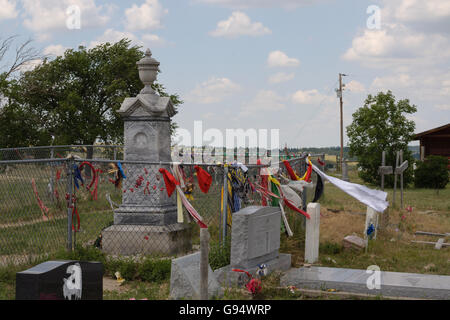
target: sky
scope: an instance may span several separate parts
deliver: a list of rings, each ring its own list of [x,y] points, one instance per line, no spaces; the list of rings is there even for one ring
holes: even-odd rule
[[[158,81],[164,85],[169,93],[177,93],[184,102],[174,120],[182,128],[193,131],[195,121],[202,121],[203,130],[214,128],[223,132],[227,129],[279,129],[280,144],[295,147],[317,147],[338,146],[340,142],[340,126],[339,103],[335,90],[338,86],[338,73],[344,73],[344,127],[351,123],[353,113],[362,106],[368,94],[391,90],[397,99],[409,99],[419,110],[409,118],[416,122],[416,133],[449,123],[450,113],[450,1],[446,0],[227,0],[142,0],[120,1],[82,0],[0,0],[0,40],[12,35],[18,35],[20,40],[32,39],[34,47],[46,54],[54,56],[63,54],[64,50],[82,45],[89,47],[105,42],[115,42],[125,37],[145,49],[150,48],[154,58],[161,62]],[[344,145],[349,140],[344,136]]]

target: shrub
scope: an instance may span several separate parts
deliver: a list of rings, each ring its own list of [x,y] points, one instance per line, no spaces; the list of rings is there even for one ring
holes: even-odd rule
[[[115,277],[115,272],[119,271],[123,279],[130,281],[135,279],[138,271],[138,264],[130,258],[118,258],[116,259],[108,259],[106,263],[105,268],[111,276]]]
[[[97,248],[89,246],[85,247],[81,246],[76,246],[74,250],[69,252],[65,249],[62,249],[55,254],[55,259],[66,260],[92,261],[96,261],[101,262],[104,266],[106,262],[106,255],[102,251]]]
[[[428,156],[424,162],[418,162],[417,168],[415,171],[414,184],[416,188],[423,188],[444,189],[449,181],[449,175],[447,167],[448,163],[448,159],[446,157],[436,156]]]
[[[138,276],[141,280],[151,282],[161,282],[165,280],[170,278],[171,268],[171,259],[164,259],[158,260],[147,258],[139,265],[138,272]]]

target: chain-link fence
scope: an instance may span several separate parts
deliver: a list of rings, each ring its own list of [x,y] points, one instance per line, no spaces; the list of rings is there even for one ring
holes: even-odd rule
[[[169,197],[162,169],[174,173],[173,163],[160,163],[107,160],[85,160],[72,158],[8,161],[0,161],[0,265],[27,263],[43,258],[65,248],[70,249],[77,245],[98,247],[109,253],[118,253],[124,255],[146,254],[163,255],[173,255],[199,244],[199,229],[177,197],[177,190]],[[261,183],[261,171],[269,165],[248,165],[244,168],[234,165],[179,163],[177,171],[184,183],[180,188],[182,194],[203,219],[209,230],[213,242],[223,243],[231,233],[232,213],[251,205],[261,205],[263,196],[253,187]],[[207,172],[212,180],[208,192],[201,191],[197,172],[198,167]],[[289,160],[292,167],[300,177],[306,170],[305,157]],[[304,219],[299,214],[286,210],[289,219]],[[306,193],[302,196],[305,210],[306,204],[314,195]],[[280,170],[286,174],[286,168],[280,164]],[[184,223],[179,223],[181,215]]]
[[[19,160],[42,159],[67,158],[73,156],[82,159],[111,159],[118,160],[123,159],[123,155],[124,147],[120,145],[60,145],[56,146],[21,147],[15,148],[0,148],[0,160]]]

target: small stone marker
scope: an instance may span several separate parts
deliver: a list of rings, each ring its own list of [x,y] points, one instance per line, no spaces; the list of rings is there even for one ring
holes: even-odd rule
[[[320,223],[320,203],[309,203],[307,207],[307,212],[311,218],[306,220],[306,225],[305,248],[305,261],[308,263],[314,263],[318,261],[319,255],[319,245]]]
[[[366,246],[366,242],[361,238],[357,236],[351,235],[347,236],[343,239],[343,244],[344,248],[349,249],[353,248],[354,249],[361,250],[365,248]]]
[[[99,262],[67,261],[47,261],[29,269],[16,274],[16,300],[103,300],[103,265]]]
[[[439,238],[437,242],[436,241],[435,249],[440,250],[442,247],[444,243],[445,239],[446,238]]]
[[[170,299],[200,299],[200,284],[201,280],[200,273],[200,252],[188,255],[172,260],[170,287]],[[220,286],[210,266],[208,264],[208,294],[209,298],[216,296],[220,297],[223,296],[223,290]]]

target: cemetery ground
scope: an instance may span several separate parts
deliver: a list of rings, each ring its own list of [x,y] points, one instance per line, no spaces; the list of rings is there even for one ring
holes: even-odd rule
[[[401,192],[397,191],[396,208],[389,207],[389,220],[386,227],[378,231],[377,240],[371,240],[367,251],[348,251],[343,249],[342,240],[345,236],[353,234],[363,237],[366,207],[329,183],[325,183],[325,193],[320,200],[321,208],[320,243],[319,263],[315,264],[326,267],[365,269],[371,265],[378,265],[382,271],[388,271],[430,274],[450,275],[450,255],[448,247],[436,250],[433,245],[412,243],[411,240],[437,241],[437,237],[419,236],[415,235],[416,230],[438,233],[450,232],[450,185],[438,193],[434,190],[407,188],[404,193],[404,209],[399,209]],[[72,259],[102,261],[105,267],[104,288],[104,299],[145,299],[156,300],[169,298],[170,276],[170,259],[165,258],[145,257],[139,262],[130,258],[112,259],[107,257],[91,245],[86,248],[79,248],[70,254],[63,250],[50,255],[41,261],[34,261],[32,265],[51,259]],[[379,299],[385,297],[369,297],[333,292],[332,288],[323,288],[322,292],[314,292],[310,290],[292,290],[279,286],[280,274],[274,273],[262,280],[263,291],[255,299]],[[304,233],[302,229],[302,218],[293,212],[288,211],[289,219],[295,236],[289,238],[282,234],[280,252],[292,254],[292,267],[296,268],[304,266]],[[0,299],[15,299],[15,273],[30,268],[31,264],[0,267]],[[217,244],[211,242],[210,265],[214,270],[228,263],[226,250],[217,250]],[[113,213],[103,208],[93,206],[88,214],[97,216],[100,229],[107,224]],[[243,288],[233,288],[225,291],[224,299],[253,299]],[[31,221],[28,225],[15,227],[22,232],[16,236],[18,241],[25,241],[25,234],[36,232],[36,224]],[[355,169],[351,168],[349,175],[351,182],[362,183]],[[65,230],[65,214],[54,223],[61,223],[61,230]],[[119,283],[114,275],[117,270],[126,281]],[[392,203],[393,189],[386,189],[390,203]],[[64,241],[65,232],[60,235],[55,235],[55,241]],[[0,256],[8,253],[5,248],[1,248]],[[8,228],[0,227],[0,232],[6,232]],[[308,202],[314,196],[309,191]],[[412,212],[405,210],[409,206],[413,207]],[[194,243],[194,249],[198,247],[198,243]],[[89,208],[83,208],[85,213]]]

